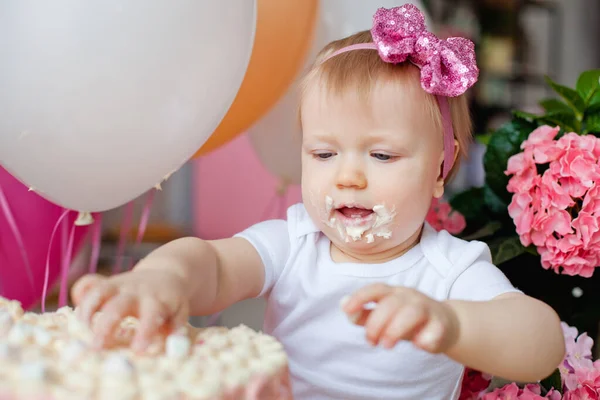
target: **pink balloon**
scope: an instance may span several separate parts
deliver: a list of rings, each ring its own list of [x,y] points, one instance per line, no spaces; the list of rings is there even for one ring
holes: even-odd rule
[[[216,239],[228,237],[254,224],[266,219],[286,218],[286,211],[289,206],[301,201],[300,186],[290,185],[287,192],[282,198],[278,198],[277,193],[279,182],[261,163],[254,151],[247,135],[243,134],[229,143],[194,161],[194,194],[195,234],[204,239]]]
[[[4,193],[22,237],[31,268],[32,282],[30,278],[17,241],[10,227],[9,222],[0,206],[0,295],[10,299],[19,300],[26,309],[38,303],[41,297],[51,234],[58,220],[64,209],[46,200],[25,186],[0,166],[0,186]],[[50,260],[49,279],[49,289],[60,277],[62,250],[66,245],[66,241],[62,241],[62,227],[59,227],[54,238]],[[88,227],[76,226],[74,235],[73,258],[77,254],[88,231]],[[72,212],[62,221],[70,231],[77,216],[77,212]]]

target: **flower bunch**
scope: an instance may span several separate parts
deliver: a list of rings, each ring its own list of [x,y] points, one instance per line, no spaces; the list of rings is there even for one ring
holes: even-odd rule
[[[510,157],[505,174],[511,176],[507,188],[508,192],[513,193],[512,200],[508,208],[509,213],[515,224],[517,233],[523,246],[535,245],[541,257],[541,263],[544,268],[569,275],[592,276],[595,267],[600,265],[600,139],[592,135],[579,135],[575,133],[568,133],[557,139],[560,128],[544,125],[534,130],[520,146],[523,151]]]
[[[550,390],[546,395],[542,395],[542,387],[538,384],[529,384],[521,388],[515,383],[511,383],[484,395],[481,400],[543,400],[547,399],[554,400],[561,400],[562,398],[561,393],[555,390]]]
[[[559,368],[564,387],[564,393],[563,400],[577,400],[581,399],[590,400],[596,400],[600,399],[600,360],[593,361],[592,354],[593,340],[585,333],[578,335],[577,329],[564,323],[562,325],[565,337],[566,351],[565,359]]]
[[[464,216],[460,213],[452,209],[449,203],[444,200],[433,198],[430,208],[426,216],[426,220],[436,231],[445,230],[452,234],[458,234],[462,232],[466,226],[466,222]]]
[[[477,371],[466,368],[463,379],[460,400],[541,400],[545,399],[556,400],[600,400],[600,360],[593,361],[592,350],[594,342],[586,333],[579,334],[577,329],[561,322],[565,340],[566,354],[564,359],[558,367],[560,374],[560,381],[559,388],[544,386],[544,382],[540,383],[531,383],[524,386],[520,386],[513,382],[492,390],[488,390],[492,378]]]

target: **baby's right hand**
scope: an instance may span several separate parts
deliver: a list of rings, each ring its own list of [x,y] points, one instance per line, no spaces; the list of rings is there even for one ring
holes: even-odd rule
[[[85,323],[91,325],[92,318],[95,312],[103,312],[93,326],[96,342],[99,347],[105,346],[124,317],[131,316],[138,318],[140,324],[132,343],[133,350],[144,351],[156,333],[167,333],[185,325],[189,315],[189,299],[187,295],[187,287],[183,278],[174,273],[157,269],[140,269],[108,277],[97,275],[87,275],[78,280],[72,288],[72,297],[80,317]]]

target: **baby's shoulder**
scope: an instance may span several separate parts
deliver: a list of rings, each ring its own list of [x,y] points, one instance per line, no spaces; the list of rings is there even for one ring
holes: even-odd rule
[[[292,238],[298,239],[308,235],[320,232],[320,229],[316,225],[308,213],[303,203],[298,203],[289,207],[287,211],[287,216],[288,230]]]
[[[428,258],[430,262],[446,272],[457,269],[462,269],[480,261],[492,263],[490,250],[487,244],[483,242],[474,240],[470,241],[456,237],[444,230],[438,232],[429,225],[425,224],[421,241],[421,245],[424,255]]]

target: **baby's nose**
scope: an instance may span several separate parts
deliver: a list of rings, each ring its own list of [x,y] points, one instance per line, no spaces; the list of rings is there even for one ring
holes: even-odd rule
[[[340,168],[336,177],[336,186],[341,189],[345,188],[364,189],[367,187],[367,179],[365,174],[361,167],[347,165]]]

